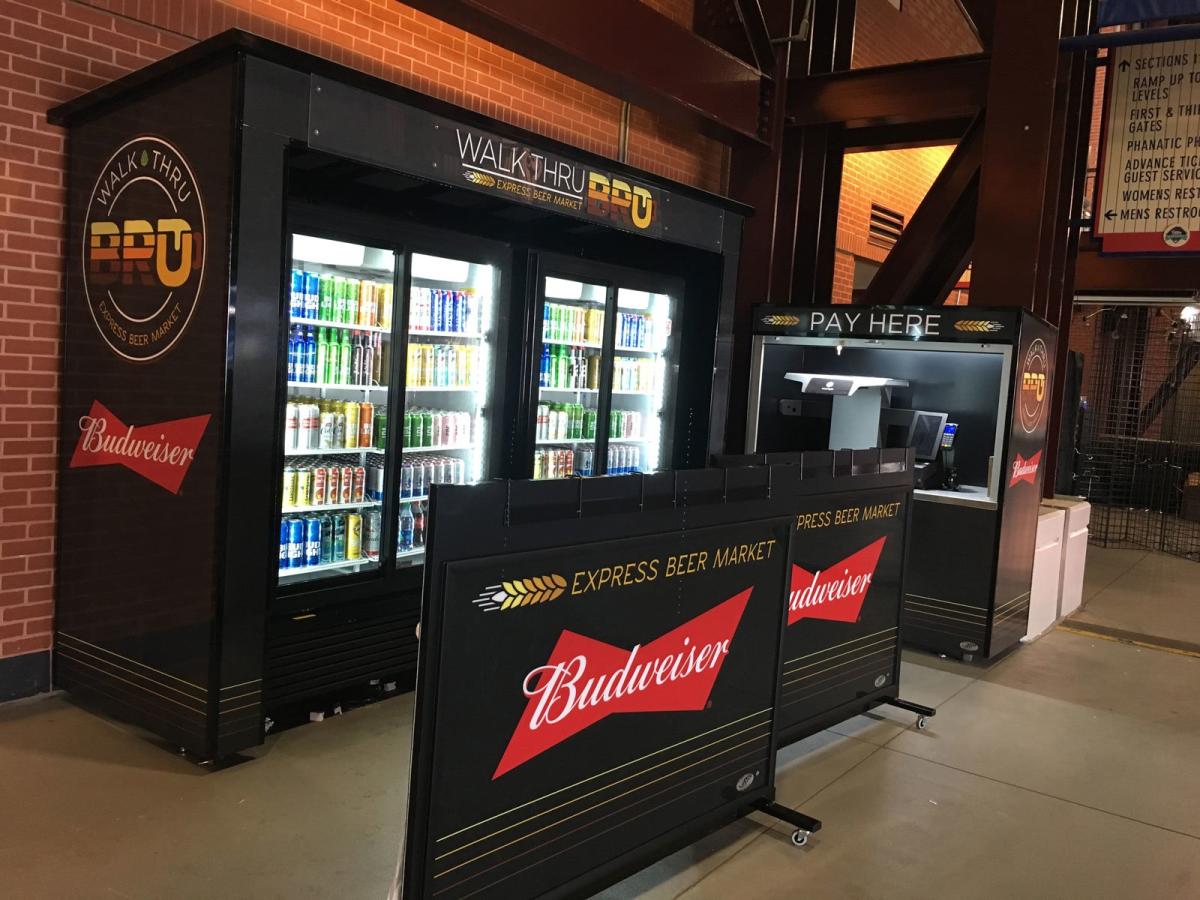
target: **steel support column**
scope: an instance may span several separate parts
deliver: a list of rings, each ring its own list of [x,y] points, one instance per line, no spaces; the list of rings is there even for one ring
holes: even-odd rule
[[[805,280],[802,295],[811,298],[817,276],[818,261],[827,253],[831,273],[838,198],[840,190],[840,147],[832,137],[841,126],[821,125],[806,136],[800,129],[785,130],[788,74],[821,74],[849,66],[854,27],[855,0],[827,0],[813,4],[812,23],[808,42],[790,41],[779,45],[768,122],[769,147],[738,146],[732,155],[729,195],[755,207],[755,215],[746,221],[733,326],[735,342],[730,350],[732,374],[726,435],[728,452],[740,452],[744,443],[744,426],[750,350],[751,306],[763,302],[792,303],[798,270]],[[784,1],[764,4],[771,35],[781,37],[795,34],[805,4]],[[798,241],[806,242],[800,254],[797,250]],[[814,240],[827,246],[811,246]]]

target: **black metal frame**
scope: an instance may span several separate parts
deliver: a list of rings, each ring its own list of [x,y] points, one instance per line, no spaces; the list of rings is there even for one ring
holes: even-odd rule
[[[214,193],[228,192],[232,209],[229,235],[206,236],[214,253],[228,247],[230,265],[221,460],[220,489],[211,500],[222,521],[213,555],[202,562],[218,573],[207,629],[209,698],[203,739],[170,729],[169,734],[201,758],[225,757],[261,742],[264,706],[301,701],[374,678],[414,671],[417,576],[394,570],[333,585],[277,592],[276,548],[281,436],[278,410],[289,260],[287,235],[299,221],[337,237],[360,232],[372,242],[408,250],[436,231],[406,223],[392,234],[373,228],[371,216],[344,217],[343,228],[305,218],[292,203],[289,163],[314,144],[313,105],[320,85],[343,85],[400,117],[437,116],[625,177],[662,193],[665,221],[660,237],[641,236],[605,220],[562,219],[554,210],[540,210],[546,222],[572,221],[572,242],[555,235],[546,248],[602,260],[654,266],[658,255],[670,260],[667,273],[684,278],[698,333],[717,344],[728,340],[732,322],[721,313],[731,308],[744,205],[644,173],[244,32],[231,30],[50,111],[49,121],[70,127],[102,120],[216,69],[229,68],[235,88],[230,116],[235,128],[229,159],[229,183],[207,186]],[[501,377],[530,379],[536,371],[518,323],[530,291],[530,264],[537,245],[526,242],[502,254],[501,287],[513,300],[508,340],[495,351],[517,350]],[[700,373],[676,399],[692,421],[724,406],[729,364],[710,370],[712,355],[688,346],[688,365]],[[378,146],[388,153],[340,154],[354,165],[404,173],[449,189],[459,184],[425,166],[411,170],[366,118],[346,133],[356,148]],[[505,428],[492,430],[491,474],[511,473],[522,441],[505,435],[520,428],[516,385],[497,383],[494,398]],[[676,462],[686,464],[714,448],[707,418],[687,432],[692,447],[675,442]],[[218,722],[229,689],[258,691],[262,679],[262,701]],[[394,344],[392,409],[401,402],[406,326]],[[483,235],[463,240],[476,249],[510,243]],[[162,722],[134,710],[130,716],[152,730],[168,730]],[[408,274],[400,269],[395,302],[407,304]],[[389,495],[394,491],[401,456],[392,454]],[[448,242],[440,239],[434,252],[444,253]],[[703,310],[711,305],[712,331]],[[385,540],[396,524],[386,521]],[[467,222],[464,234],[479,233]]]

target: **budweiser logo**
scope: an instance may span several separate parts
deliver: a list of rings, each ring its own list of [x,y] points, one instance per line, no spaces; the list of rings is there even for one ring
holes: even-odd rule
[[[546,664],[532,669],[523,680],[522,691],[529,701],[493,776],[493,780],[613,714],[704,710],[753,588],[748,589],[647,644],[628,650],[563,630]]]
[[[69,464],[72,468],[109,465],[122,465],[173,493],[178,493],[211,416],[204,415],[138,427],[126,425],[98,401],[94,401],[88,414],[79,419],[80,439]]]
[[[1034,483],[1040,464],[1041,450],[1027,460],[1018,453],[1013,461],[1011,478],[1009,487],[1013,487],[1022,482]]]
[[[793,565],[791,590],[789,602],[789,626],[804,618],[812,618],[843,622],[857,622],[887,537],[882,537],[839,562],[823,570],[811,572],[798,565]]]

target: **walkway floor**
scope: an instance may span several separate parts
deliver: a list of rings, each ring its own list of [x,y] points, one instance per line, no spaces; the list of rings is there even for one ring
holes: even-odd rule
[[[1200,563],[1161,553],[1130,549],[1111,549],[1089,546],[1084,591],[1084,605],[1070,620],[1084,626],[1094,625],[1124,633],[1141,636],[1151,641],[1160,640],[1200,650]]]
[[[788,828],[746,819],[614,886],[603,897],[765,900],[772,898],[925,898],[1200,897],[1200,705],[1196,704],[1200,659],[1055,631],[986,670],[907,653],[903,695],[941,708],[924,733],[915,730],[911,714],[890,711],[849,721],[782,752],[779,798],[824,820],[826,826],[803,850],[791,847]],[[31,900],[65,897],[206,900],[325,898],[384,900],[403,829],[411,697],[401,698],[272,737],[255,760],[214,774],[205,772],[126,728],[53,697],[0,707],[0,894]]]

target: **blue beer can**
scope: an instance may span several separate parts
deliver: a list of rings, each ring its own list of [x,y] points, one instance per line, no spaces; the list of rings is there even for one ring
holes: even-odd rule
[[[436,332],[440,332],[444,330],[444,296],[445,292],[439,289],[430,290],[432,311],[432,330]]]
[[[288,536],[288,568],[301,568],[304,564],[304,534],[305,528],[303,520],[296,518],[287,520]]]
[[[303,318],[305,314],[306,297],[305,274],[301,269],[291,269],[290,307],[290,318]]]
[[[462,291],[454,291],[454,326],[453,330],[460,333],[466,331],[467,307],[467,300],[466,293]]]
[[[284,569],[288,568],[289,540],[289,523],[287,519],[281,519],[279,558],[279,569]]]
[[[317,311],[319,307],[319,274],[305,271],[304,275],[305,307],[306,311],[312,311],[308,318],[318,318]]]
[[[304,543],[304,566],[314,566],[320,564],[321,536],[321,520],[317,517],[310,517],[304,521],[305,536]]]

